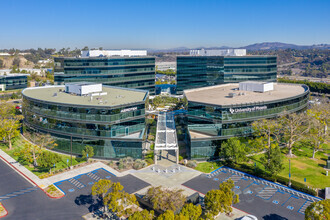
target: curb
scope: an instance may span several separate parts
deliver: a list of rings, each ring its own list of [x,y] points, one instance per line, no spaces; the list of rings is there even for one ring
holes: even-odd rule
[[[40,188],[48,197],[54,199],[58,199],[63,197],[66,195],[64,195],[57,197],[52,196],[49,194],[31,179],[22,172],[19,170],[8,161],[0,155],[0,158],[8,164],[16,171],[23,176],[32,183],[36,186]]]
[[[0,217],[1,218],[2,218],[8,215],[9,214],[5,207],[4,207],[2,203],[0,203],[0,206],[2,206],[5,212],[5,215],[1,216]]]

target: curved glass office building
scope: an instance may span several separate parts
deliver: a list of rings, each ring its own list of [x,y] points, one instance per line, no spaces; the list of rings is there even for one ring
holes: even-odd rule
[[[41,132],[50,134],[55,138],[58,145],[55,149],[70,154],[72,142],[72,152],[79,155],[87,144],[94,148],[94,157],[103,158],[120,158],[130,156],[134,158],[142,158],[143,137],[145,128],[145,103],[148,98],[149,92],[145,90],[130,89],[108,86],[102,86],[102,84],[84,83],[71,83],[64,86],[55,86],[28,88],[23,90],[23,112],[27,128]]]
[[[249,136],[252,132],[251,123],[256,120],[264,118],[273,118],[284,112],[290,113],[300,111],[306,109],[310,92],[308,87],[304,85],[298,85],[271,83],[253,82],[249,82],[255,86],[269,85],[273,89],[256,91],[243,88],[237,83],[187,90],[183,92],[188,101],[187,124],[189,144],[188,151],[192,159],[207,159],[217,156],[217,146],[221,145],[221,140],[236,136]]]

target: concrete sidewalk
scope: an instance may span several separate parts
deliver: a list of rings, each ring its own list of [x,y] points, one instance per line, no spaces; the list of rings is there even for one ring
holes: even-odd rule
[[[34,185],[36,185],[43,189],[56,182],[72,178],[78,175],[90,172],[96,169],[103,168],[108,171],[112,173],[118,177],[124,176],[130,173],[130,170],[121,173],[101,162],[96,162],[88,165],[73,169],[69,171],[62,173],[53,175],[53,176],[43,179],[41,179],[29,170],[14,159],[11,157],[5,152],[0,149],[0,158],[13,167],[22,177],[26,179]]]
[[[78,175],[87,173],[92,171],[96,169],[103,168],[108,171],[117,176],[117,177],[121,177],[126,175],[129,174],[129,170],[121,173],[112,168],[101,162],[96,162],[85,166],[74,169],[60,174],[57,174],[46,179],[52,184],[59,181],[72,178]]]
[[[26,179],[34,185],[36,184],[38,186],[43,189],[50,185],[52,183],[48,181],[50,180],[45,179],[41,179],[14,159],[11,157],[6,153],[0,149],[0,158],[11,165],[15,170],[17,172],[24,178]],[[21,174],[23,173],[24,175]]]

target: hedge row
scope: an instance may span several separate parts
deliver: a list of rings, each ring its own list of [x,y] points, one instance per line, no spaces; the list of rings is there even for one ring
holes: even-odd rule
[[[269,175],[269,174],[262,170],[257,168],[258,169],[254,170],[250,167],[246,165],[232,164],[227,164],[226,166],[230,167],[237,170],[262,178],[270,181],[275,182],[275,178]],[[299,191],[315,196],[317,195],[317,192],[314,190],[299,182],[292,180],[291,181],[291,188],[292,188]],[[288,178],[284,177],[278,176],[276,180],[278,183],[288,186],[289,180]]]
[[[330,92],[330,84],[318,82],[313,82],[305,80],[292,80],[284,78],[278,78],[278,80],[277,81],[281,83],[290,83],[303,84],[307,85],[310,89],[311,92],[322,93],[329,94]]]

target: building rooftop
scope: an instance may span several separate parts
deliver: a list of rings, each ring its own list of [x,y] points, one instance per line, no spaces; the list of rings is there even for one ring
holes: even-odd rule
[[[202,49],[198,50],[190,50],[190,55],[193,56],[245,56],[246,54],[246,49],[205,49]]]
[[[145,50],[86,50],[81,52],[81,57],[110,57],[115,56],[126,57],[145,56],[147,56],[147,51]]]
[[[196,89],[184,90],[184,93],[188,100],[189,101],[202,103],[221,106],[234,105],[239,105],[253,103],[274,101],[288,98],[300,95],[307,91],[307,87],[303,85],[295,84],[282,84],[274,83],[274,90],[262,93],[258,92],[246,91],[238,91],[239,85],[240,84],[237,83],[233,84],[227,84],[208,87],[198,88]],[[236,93],[236,96],[232,97],[228,93]]]
[[[22,92],[24,96],[34,99],[42,100],[48,102],[63,104],[78,105],[87,106],[106,107],[110,107],[132,103],[141,102],[145,100],[146,95],[149,91],[142,90],[122,88],[118,87],[106,86],[102,86],[102,92],[107,93],[106,95],[100,95],[92,97],[88,95],[86,96],[81,96],[70,94],[65,92],[65,85],[61,86],[55,86],[35,87],[24,89]]]
[[[24,76],[28,76],[31,74],[26,74],[12,73],[6,75],[2,75],[0,72],[0,77],[5,78],[11,77]]]

